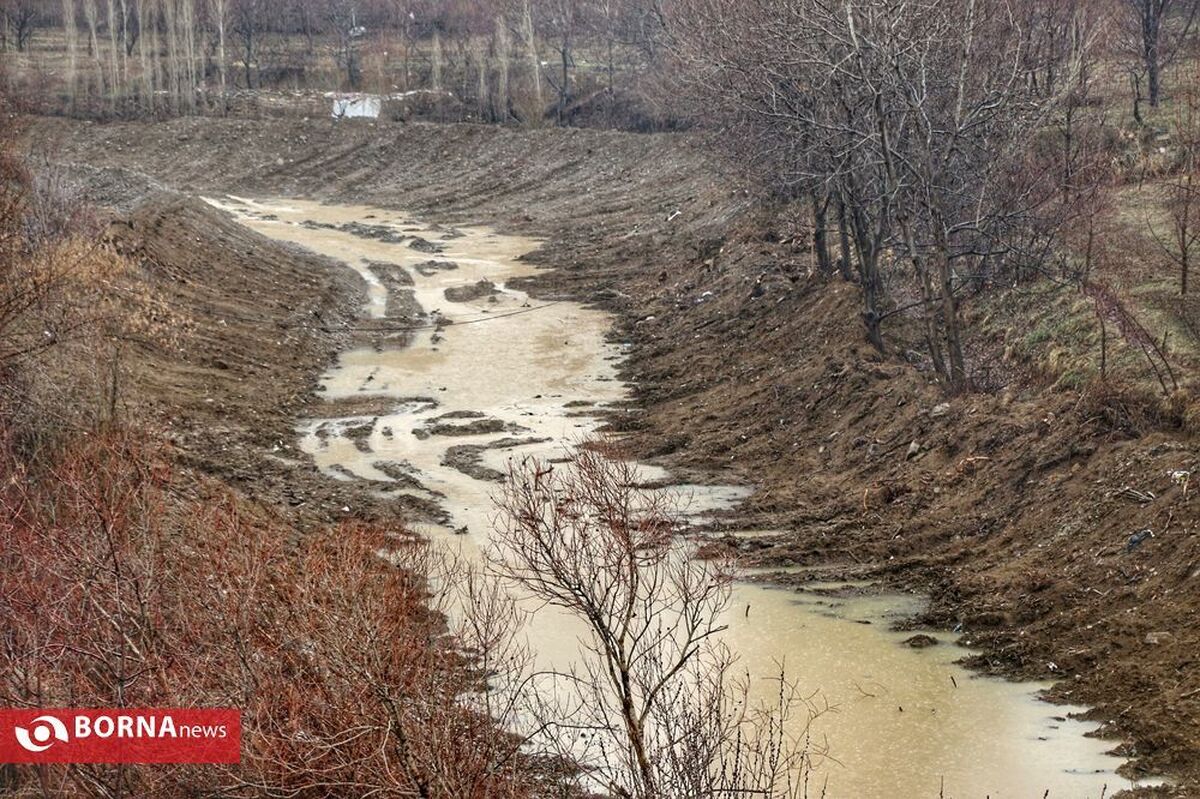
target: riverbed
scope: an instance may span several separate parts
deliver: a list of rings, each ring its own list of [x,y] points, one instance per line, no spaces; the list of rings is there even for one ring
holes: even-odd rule
[[[382,498],[419,500],[442,509],[440,523],[423,525],[421,531],[470,558],[480,558],[495,513],[492,499],[509,459],[529,455],[559,459],[600,426],[596,410],[628,398],[628,386],[617,377],[623,347],[606,339],[612,320],[606,313],[577,303],[538,301],[508,284],[536,270],[520,256],[537,248],[539,241],[479,227],[449,228],[425,223],[393,210],[296,200],[229,198],[211,201],[256,231],[339,260],[360,274],[368,291],[362,319],[375,333],[373,342],[344,351],[319,384],[329,412],[297,423],[301,447],[331,479],[365,481]],[[938,644],[918,649],[902,644],[912,634],[893,631],[893,623],[920,611],[921,597],[876,593],[864,584],[815,585],[798,592],[745,581],[735,586],[724,638],[765,694],[781,664],[804,693],[826,709],[811,731],[828,756],[819,762],[812,782],[831,799],[904,799],[922,797],[1107,797],[1130,783],[1114,774],[1122,760],[1104,753],[1116,743],[1087,736],[1094,726],[1070,717],[1086,709],[1051,705],[1037,698],[1044,685],[982,678],[953,663],[967,652],[948,634],[935,634]],[[576,635],[565,634],[562,619],[539,612],[528,627],[529,642],[541,665],[561,667],[580,655]],[[732,506],[747,495],[746,487],[679,486],[674,488],[693,514]],[[656,469],[645,469],[659,483],[666,475]]]

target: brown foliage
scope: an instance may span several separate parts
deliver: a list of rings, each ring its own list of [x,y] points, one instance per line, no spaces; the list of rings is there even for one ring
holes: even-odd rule
[[[530,796],[533,779],[527,763],[487,716],[470,709],[460,697],[481,688],[473,663],[448,640],[442,616],[430,610],[426,575],[436,566],[426,546],[402,532],[348,523],[292,546],[286,525],[223,490],[201,485],[202,498],[181,497],[184,486],[155,447],[126,432],[113,431],[81,437],[41,470],[28,468],[5,445],[0,454],[0,617],[7,619],[0,649],[0,702],[14,706],[234,706],[243,710],[243,761],[238,767],[57,766],[16,774],[16,795],[179,796],[198,792],[262,796],[392,795],[437,797]]]
[[[15,150],[16,126],[7,116],[0,119],[0,412],[23,450],[30,454],[46,440],[64,432],[112,421],[117,414],[121,372],[120,359],[124,347],[149,340],[164,341],[170,338],[171,313],[138,276],[133,264],[102,241],[96,215],[77,198],[76,188],[57,170],[47,166],[33,173]]]

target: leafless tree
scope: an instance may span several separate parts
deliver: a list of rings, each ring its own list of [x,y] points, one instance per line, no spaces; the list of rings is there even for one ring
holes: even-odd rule
[[[493,42],[493,50],[497,71],[497,77],[495,97],[493,105],[495,119],[502,124],[510,119],[511,89],[511,79],[510,75],[512,43],[508,28],[501,15],[495,18],[495,28]]]
[[[1174,146],[1177,152],[1177,165],[1162,185],[1163,203],[1168,220],[1168,232],[1163,234],[1153,222],[1148,223],[1152,236],[1168,260],[1180,271],[1180,295],[1188,295],[1190,271],[1200,252],[1200,87],[1195,82],[1200,76],[1196,67],[1192,66],[1182,86],[1175,111],[1172,129]]]
[[[730,130],[725,140],[749,163],[758,164],[768,182],[811,200],[816,260],[827,273],[834,268],[824,232],[831,199],[838,202],[839,240],[854,250],[868,340],[882,349],[881,321],[909,307],[918,307],[933,368],[951,392],[969,387],[959,310],[964,281],[982,261],[1010,255],[1021,230],[1045,199],[1036,191],[1042,176],[1028,169],[1026,155],[1048,120],[1076,84],[1082,58],[1097,37],[1082,11],[1052,30],[1076,43],[1069,46],[1042,46],[1039,60],[1031,57],[1033,31],[1019,24],[1014,4],[962,0],[895,5],[861,0],[827,5],[806,0],[734,2],[730,0],[678,0],[666,5],[670,47],[683,64],[686,87],[699,95],[704,108]],[[889,307],[884,290],[890,280],[914,284],[919,300]],[[1030,72],[1056,75],[1054,81],[1031,82]],[[892,275],[882,271],[889,253]]]
[[[62,15],[64,26],[64,39],[67,52],[67,65],[65,75],[68,106],[73,112],[76,104],[77,88],[77,61],[78,39],[76,20],[76,6],[74,0],[62,0]]]
[[[240,56],[246,88],[252,89],[259,85],[256,77],[259,73],[259,56],[261,41],[269,24],[268,19],[268,8],[266,0],[231,0],[231,29],[240,41]]]
[[[1128,58],[1127,62],[1133,93],[1133,113],[1138,122],[1142,120],[1140,105],[1143,98],[1142,81],[1146,84],[1144,97],[1152,107],[1157,107],[1160,101],[1162,72],[1173,60],[1191,30],[1200,6],[1198,0],[1118,0],[1120,7],[1119,45]]]
[[[5,37],[11,30],[11,38],[18,52],[24,52],[28,46],[37,25],[42,18],[43,4],[35,0],[7,0],[0,8],[0,19],[5,29]]]
[[[216,66],[218,74],[220,97],[219,108],[222,113],[226,111],[228,102],[226,37],[229,9],[229,0],[210,0],[209,14],[216,31]]]
[[[588,6],[576,0],[537,0],[534,4],[534,22],[541,37],[548,42],[557,56],[558,70],[545,72],[547,81],[557,94],[555,114],[559,125],[565,125],[568,105],[572,96],[571,74],[575,67],[574,50],[579,33],[585,22],[585,16]]]
[[[539,125],[545,112],[542,90],[542,80],[540,58],[538,50],[538,38],[535,26],[532,4],[532,0],[524,0],[521,9],[521,17],[520,28],[525,47],[530,69],[529,79],[532,96],[532,109],[527,110],[523,121],[527,124]]]
[[[350,89],[357,90],[361,83],[361,70],[358,51],[358,40],[363,32],[358,20],[356,3],[351,0],[326,0],[326,18],[335,34],[337,41],[337,61],[346,72],[346,80]]]
[[[638,491],[635,467],[586,448],[567,467],[529,460],[514,468],[502,495],[493,562],[500,574],[537,600],[564,611],[584,625],[582,660],[574,669],[556,672],[540,683],[541,706],[534,714],[546,731],[533,739],[533,746],[556,750],[578,764],[591,783],[610,795],[646,799],[673,796],[701,796],[728,799],[738,796],[798,797],[808,754],[792,746],[782,724],[796,704],[782,679],[778,706],[759,715],[748,709],[744,689],[732,684],[733,661],[718,639],[729,597],[730,563],[717,560],[696,560],[674,534],[676,522],[668,498]]]

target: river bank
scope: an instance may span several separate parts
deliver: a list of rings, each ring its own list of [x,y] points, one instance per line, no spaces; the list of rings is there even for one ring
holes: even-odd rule
[[[1123,425],[1101,398],[1034,386],[945,402],[935,386],[902,358],[902,340],[890,357],[873,354],[839,310],[856,303],[854,287],[811,278],[802,246],[771,216],[756,210],[742,187],[675,136],[638,137],[578,131],[509,132],[471,127],[294,125],[184,120],[155,126],[42,123],[59,160],[75,164],[97,199],[126,206],[144,195],[150,176],[180,190],[345,198],[414,210],[440,222],[476,221],[546,237],[550,242],[531,259],[553,269],[527,281],[533,296],[589,299],[619,314],[617,340],[631,344],[626,376],[636,385],[635,402],[609,419],[613,429],[637,433],[638,455],[668,463],[685,476],[750,485],[756,492],[734,518],[720,519],[713,532],[754,529],[764,534],[723,539],[755,562],[823,567],[810,574],[880,577],[933,592],[928,620],[962,628],[983,653],[977,664],[999,673],[1061,680],[1055,692],[1060,699],[1092,705],[1114,735],[1131,737],[1139,768],[1179,776],[1181,796],[1197,773],[1198,675],[1190,665],[1200,642],[1191,619],[1200,589],[1195,512],[1185,487],[1170,476],[1195,470],[1194,450],[1185,435]],[[1133,545],[1131,536],[1145,528],[1155,533]]]

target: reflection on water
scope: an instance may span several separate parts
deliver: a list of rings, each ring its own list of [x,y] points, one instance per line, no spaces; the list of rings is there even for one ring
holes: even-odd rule
[[[333,479],[371,481],[383,497],[409,494],[436,501],[447,511],[447,524],[426,526],[425,531],[476,559],[490,529],[493,492],[509,458],[530,454],[557,459],[599,425],[587,411],[627,397],[613,367],[620,353],[605,340],[609,316],[572,302],[540,303],[506,284],[535,270],[518,258],[536,247],[537,241],[478,228],[444,229],[418,223],[401,213],[371,207],[331,206],[298,200],[259,201],[230,198],[214,202],[265,234],[344,261],[362,275],[368,286],[367,320],[393,331],[391,342],[345,351],[322,380],[322,396],[331,402],[328,416],[300,423],[302,446]],[[917,649],[902,644],[909,634],[890,631],[891,621],[919,610],[919,597],[864,595],[861,584],[813,585],[804,593],[746,583],[735,587],[725,638],[767,699],[781,664],[804,693],[828,708],[812,729],[831,756],[820,764],[812,794],[838,799],[971,798],[1097,797],[1129,785],[1112,772],[1121,761],[1103,754],[1113,744],[1084,736],[1091,726],[1065,717],[1083,709],[1048,705],[1035,699],[1042,685],[978,678],[952,663],[965,653],[942,634],[938,645]],[[535,616],[528,634],[541,666],[563,666],[578,656],[578,624],[545,609]],[[678,486],[690,514],[736,505],[747,493],[735,487]],[[372,400],[384,407],[338,414],[338,402]],[[669,477],[660,469],[644,467],[647,482]]]

